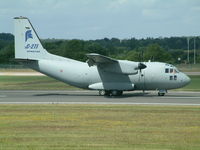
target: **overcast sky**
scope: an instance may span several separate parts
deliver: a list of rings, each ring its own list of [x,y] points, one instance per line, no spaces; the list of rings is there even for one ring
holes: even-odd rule
[[[200,0],[0,0],[0,32],[13,33],[14,29],[13,24],[13,17],[20,16],[25,16],[29,18],[39,35],[41,39],[48,38],[71,39],[75,38],[78,39],[98,39],[106,37],[110,38],[114,37],[122,39],[135,37],[136,38],[158,37],[183,36],[196,36],[200,35]]]

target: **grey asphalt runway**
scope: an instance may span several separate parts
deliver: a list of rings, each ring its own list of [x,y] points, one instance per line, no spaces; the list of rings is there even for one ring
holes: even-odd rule
[[[109,97],[99,96],[97,91],[0,91],[0,104],[127,104],[140,105],[138,104],[151,105],[199,105],[200,107],[200,92],[178,92],[170,91],[163,97],[159,97],[155,91],[148,92],[144,93],[139,91],[135,92],[125,92],[123,96],[119,97]]]

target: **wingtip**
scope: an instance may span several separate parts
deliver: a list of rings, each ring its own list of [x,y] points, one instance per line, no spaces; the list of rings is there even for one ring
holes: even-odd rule
[[[29,19],[26,17],[21,16],[19,17],[14,17],[14,19]]]
[[[96,56],[101,54],[93,53],[89,53],[85,55],[88,56]]]

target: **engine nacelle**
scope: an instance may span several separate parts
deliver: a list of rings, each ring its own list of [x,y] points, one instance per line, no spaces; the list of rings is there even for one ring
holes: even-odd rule
[[[133,75],[137,74],[139,69],[141,68],[139,67],[144,65],[145,64],[141,65],[142,63],[135,62],[124,60],[118,60],[118,63],[116,63],[99,66],[101,69],[102,70],[108,72],[116,73],[120,74]]]

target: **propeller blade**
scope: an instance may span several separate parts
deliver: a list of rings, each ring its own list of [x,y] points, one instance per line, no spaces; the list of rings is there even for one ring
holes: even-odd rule
[[[144,69],[147,67],[145,64],[144,64],[140,62],[138,65],[138,69],[141,69],[139,70]]]

